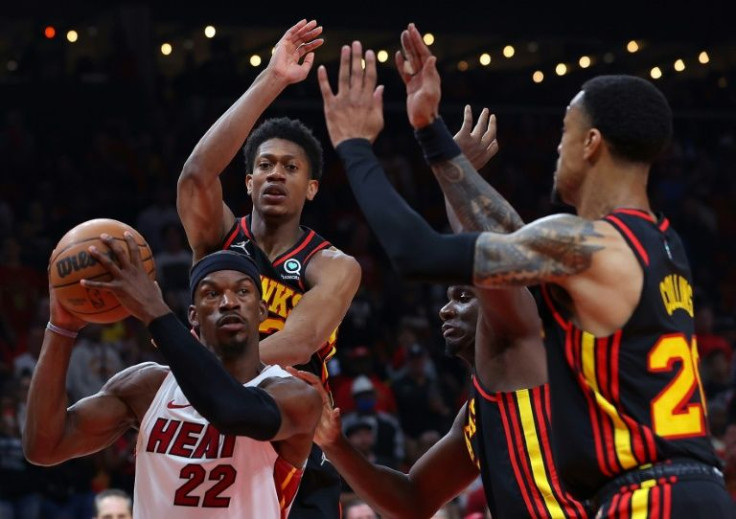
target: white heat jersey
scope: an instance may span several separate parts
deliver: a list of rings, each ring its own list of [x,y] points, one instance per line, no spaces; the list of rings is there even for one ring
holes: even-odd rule
[[[244,436],[222,435],[191,406],[179,387],[174,375],[170,372],[164,380],[142,421],[136,448],[136,467],[133,516],[137,519],[215,519],[219,518],[258,519],[283,519],[287,516],[301,479],[304,467],[296,468],[279,456],[270,442],[258,441]],[[292,376],[279,366],[268,366],[255,378],[243,385],[256,386],[266,378]]]

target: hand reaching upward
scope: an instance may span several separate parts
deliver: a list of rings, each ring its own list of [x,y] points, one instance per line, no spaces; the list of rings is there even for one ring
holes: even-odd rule
[[[402,31],[401,36],[402,51],[396,51],[395,62],[402,80],[406,86],[407,96],[407,112],[410,123],[416,130],[432,123],[439,114],[439,105],[441,94],[440,77],[436,67],[436,59],[424,42],[421,35],[413,23],[410,23],[406,30]]]
[[[318,79],[324,103],[324,109],[327,127],[333,146],[337,146],[340,142],[353,138],[364,138],[373,143],[383,127],[383,106],[382,101],[383,85],[376,86],[377,78],[375,53],[371,50],[367,50],[364,56],[360,41],[354,41],[350,47],[346,45],[342,47],[338,79],[337,93],[333,94],[324,65],[318,68]]]
[[[275,75],[281,78],[289,84],[300,82],[306,78],[314,62],[315,57],[313,51],[323,44],[324,40],[318,37],[322,32],[322,26],[318,26],[315,20],[308,21],[303,19],[286,31],[277,44],[269,62],[268,67]]]

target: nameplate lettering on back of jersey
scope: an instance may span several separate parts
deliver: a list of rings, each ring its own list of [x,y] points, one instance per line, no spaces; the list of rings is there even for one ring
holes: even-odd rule
[[[676,310],[681,309],[687,312],[690,317],[694,317],[693,302],[693,289],[687,279],[682,276],[675,274],[666,275],[659,285],[660,292],[664,305],[668,315],[672,315]]]

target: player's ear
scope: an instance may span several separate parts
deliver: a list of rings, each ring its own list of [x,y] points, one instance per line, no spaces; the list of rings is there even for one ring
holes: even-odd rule
[[[259,323],[262,323],[268,316],[268,308],[265,301],[260,299],[259,304],[258,312],[259,314]]]
[[[252,193],[252,181],[253,177],[252,174],[247,174],[245,178],[246,188],[248,196]]]
[[[306,199],[310,201],[314,199],[319,189],[319,181],[315,179],[309,179],[307,189]]]
[[[603,144],[603,140],[602,136],[600,132],[597,128],[590,128],[587,132],[584,143],[584,157],[586,160],[599,154],[601,147]]]
[[[190,305],[188,309],[188,321],[192,328],[198,329],[200,323],[199,323],[195,305]]]

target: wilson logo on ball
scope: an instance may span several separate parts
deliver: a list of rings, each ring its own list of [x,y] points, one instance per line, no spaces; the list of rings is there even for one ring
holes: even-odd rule
[[[63,278],[73,273],[87,268],[96,264],[97,264],[97,260],[86,251],[80,251],[78,254],[71,256],[59,259],[56,263],[57,272],[60,278]]]

